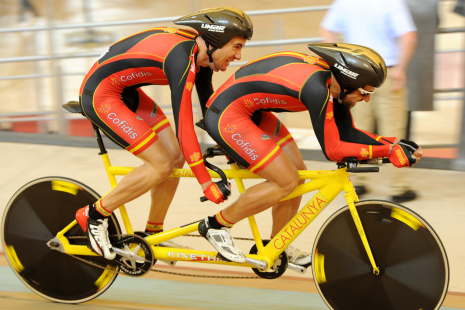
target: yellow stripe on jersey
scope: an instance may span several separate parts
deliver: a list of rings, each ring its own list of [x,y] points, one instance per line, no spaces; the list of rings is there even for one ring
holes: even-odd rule
[[[202,163],[204,160],[202,159],[194,163],[190,164],[189,165],[188,163],[189,167],[193,167],[198,165]]]
[[[282,139],[278,142],[277,141],[277,145],[280,145],[291,138],[292,138],[292,135],[290,134],[288,135]]]
[[[152,138],[156,136],[156,133],[154,132],[152,132],[147,138],[134,148],[130,150],[128,150],[132,153],[133,153],[142,147],[149,142]]]
[[[279,151],[280,147],[278,146],[276,146],[266,157],[251,169],[249,170],[252,172],[254,171],[261,166],[270,158],[277,152]]]

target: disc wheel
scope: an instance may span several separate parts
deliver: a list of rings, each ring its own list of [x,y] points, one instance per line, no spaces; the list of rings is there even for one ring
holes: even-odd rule
[[[355,203],[377,266],[380,271],[380,275],[375,275],[348,207],[344,207],[331,216],[320,229],[314,244],[312,269],[316,285],[323,299],[331,309],[389,310],[410,309],[439,309],[446,295],[449,281],[449,266],[445,250],[438,236],[428,223],[414,212],[400,205],[384,201],[371,200]]]
[[[115,263],[96,256],[82,256],[82,258],[105,267],[115,270],[115,272],[96,267],[48,247],[46,243],[73,221],[77,210],[98,200],[100,196],[90,188],[83,184],[71,179],[59,177],[45,177],[33,181],[20,188],[10,200],[4,212],[2,223],[2,241],[8,262],[19,279],[30,289],[43,297],[53,301],[65,303],[78,303],[87,301],[96,297],[108,289],[117,276],[118,268]],[[116,218],[113,214],[109,220],[109,234],[120,234],[120,228]],[[65,234],[66,237],[75,236],[86,236],[78,224],[77,224]],[[71,244],[87,245],[88,239],[69,239]]]

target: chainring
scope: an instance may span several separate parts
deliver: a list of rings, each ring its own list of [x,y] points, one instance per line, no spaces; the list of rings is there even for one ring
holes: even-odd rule
[[[150,271],[154,263],[155,263],[153,251],[149,243],[138,235],[120,235],[117,241],[112,241],[113,248],[118,248],[129,254],[133,254],[133,258],[124,257],[118,254],[114,260],[118,265],[120,269],[124,274],[135,277],[139,277],[144,275]],[[143,252],[143,256],[141,256],[141,251]]]
[[[259,276],[259,277],[267,279],[274,279],[280,277],[287,270],[288,264],[288,258],[287,254],[283,251],[274,262],[273,266],[267,271],[264,272],[259,270],[258,268],[252,268],[253,272]],[[258,252],[256,244],[254,244],[249,252],[249,254],[257,254]],[[263,240],[263,246],[266,246],[270,241],[271,240]]]

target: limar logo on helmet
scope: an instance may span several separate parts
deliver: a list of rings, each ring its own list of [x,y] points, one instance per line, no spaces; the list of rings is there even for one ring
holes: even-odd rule
[[[335,62],[334,67],[340,70],[342,74],[343,74],[353,79],[356,79],[359,74],[352,71],[344,67],[343,67],[337,63],[336,64]]]
[[[226,26],[222,26],[206,24],[202,24],[202,28],[206,29],[211,32],[219,32],[224,33]]]

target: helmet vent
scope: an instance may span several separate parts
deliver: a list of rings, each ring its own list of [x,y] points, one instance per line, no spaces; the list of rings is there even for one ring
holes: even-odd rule
[[[237,16],[235,16],[236,18],[237,19],[245,26],[244,22]]]
[[[348,64],[343,54],[344,53],[340,53],[340,55],[343,61],[344,61],[344,64],[347,68],[348,66]]]
[[[215,24],[214,20],[213,20],[206,14],[203,15],[212,23]]]

